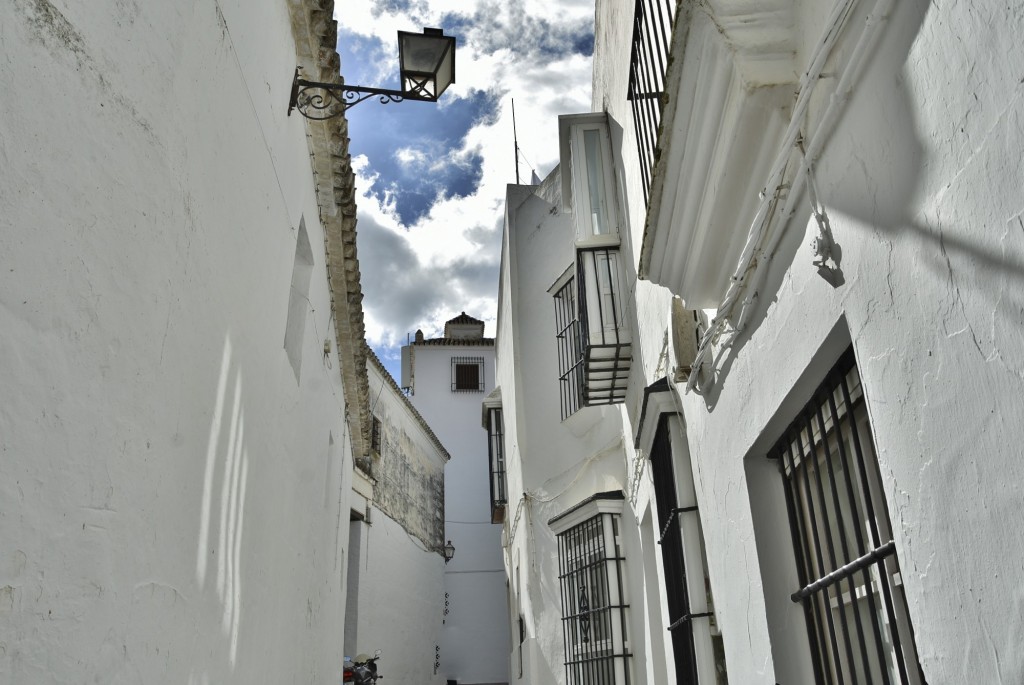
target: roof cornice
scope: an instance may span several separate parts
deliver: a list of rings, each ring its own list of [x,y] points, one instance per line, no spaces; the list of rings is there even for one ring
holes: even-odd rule
[[[376,368],[384,382],[388,384],[393,394],[400,398],[406,409],[415,420],[443,459],[447,463],[451,458],[449,453],[426,421],[401,390],[381,361],[367,344],[366,351],[366,356],[369,363]]]
[[[334,316],[337,350],[353,452],[356,457],[367,454],[370,435],[370,421],[365,336],[359,264],[356,249],[356,222],[355,179],[351,166],[347,119],[343,116],[321,121],[305,120],[317,201],[324,230],[327,272]],[[334,0],[287,0],[295,44],[297,64],[305,78],[319,82],[344,83],[340,73],[340,58],[337,52],[337,23],[333,18]]]

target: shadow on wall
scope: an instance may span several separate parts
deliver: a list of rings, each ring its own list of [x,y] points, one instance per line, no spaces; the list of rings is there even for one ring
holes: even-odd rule
[[[200,590],[205,592],[208,573],[215,586],[218,600],[222,610],[221,631],[230,641],[230,664],[233,669],[236,663],[242,592],[240,562],[245,500],[249,461],[244,442],[245,418],[242,406],[242,380],[239,370],[234,373],[233,395],[230,407],[225,404],[231,365],[232,348],[230,338],[226,336],[206,456],[197,550],[196,577]],[[216,559],[215,579],[209,562]],[[214,493],[219,494],[214,510]],[[227,431],[223,431],[225,419],[228,419]],[[213,520],[214,511],[218,516]]]
[[[838,119],[830,138],[825,141],[821,159],[812,169],[824,222],[830,223],[829,213],[846,215],[875,228],[880,234],[893,234],[904,230],[927,236],[940,243],[943,239],[910,219],[928,158],[915,122],[916,103],[909,92],[905,64],[931,4],[923,0],[895,3],[872,56],[865,62],[861,74],[855,74],[851,98]],[[772,255],[772,263],[757,294],[758,302],[743,331],[719,351],[714,380],[703,397],[709,411],[713,411],[735,359],[767,316],[790,269],[815,269],[818,263],[793,263],[800,247],[817,229],[805,183],[804,196],[786,226],[784,235]],[[829,155],[829,144],[843,141],[857,151],[853,156],[839,159]],[[837,255],[842,255],[844,234],[853,223],[841,222],[833,229]],[[831,285],[841,293],[846,286],[841,263],[832,271]],[[857,41],[856,28],[864,24],[853,17],[847,27],[848,38]]]

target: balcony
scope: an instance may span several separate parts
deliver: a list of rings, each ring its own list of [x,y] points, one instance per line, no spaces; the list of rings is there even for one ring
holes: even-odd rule
[[[622,297],[620,254],[618,248],[577,248],[575,273],[557,287],[554,296],[556,312],[556,338],[558,349],[559,379],[562,419],[568,418],[582,407],[624,402],[632,356],[631,328],[624,308],[625,302]]]
[[[690,307],[715,307],[724,294],[743,248],[759,199],[758,195],[779,150],[787,126],[798,72],[793,0],[764,0],[755,4],[742,0],[708,0],[705,11],[677,13],[674,0],[638,0],[636,4],[629,90],[647,205],[647,215],[639,263],[639,276],[664,286],[683,298]]]

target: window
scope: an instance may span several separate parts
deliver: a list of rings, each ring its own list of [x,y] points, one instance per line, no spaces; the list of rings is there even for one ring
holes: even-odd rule
[[[566,209],[572,211],[576,227],[576,240],[578,245],[617,245],[619,241],[619,212],[613,173],[614,165],[607,119],[603,112],[563,116],[559,118],[562,173],[563,201]]]
[[[559,568],[566,675],[568,685],[626,685],[630,684],[628,659],[630,655],[627,631],[623,558],[619,543],[619,523],[624,497],[622,491],[599,494],[549,522],[558,537]]]
[[[503,523],[505,518],[505,511],[507,503],[505,476],[505,461],[503,447],[504,433],[502,409],[498,406],[486,408],[486,426],[488,433],[488,442],[492,523]]]
[[[553,288],[556,320],[556,335],[562,420],[566,419],[582,407],[624,402],[631,365],[631,328],[622,306],[619,255],[618,248],[581,248],[576,251],[575,271],[572,266]]]
[[[375,416],[372,417],[371,434],[371,453],[374,455],[381,456],[382,438],[382,424],[379,418]]]
[[[587,248],[577,250],[576,276],[580,281],[579,304],[579,324],[584,361],[584,392],[583,403],[588,406],[624,402],[631,365],[631,330],[623,308],[619,253],[618,248]]]
[[[723,637],[716,623],[700,516],[694,484],[692,465],[683,422],[677,414],[673,388],[666,377],[646,387],[635,446],[649,454],[658,528],[654,533],[660,548],[664,575],[664,598],[667,615],[662,629],[667,629],[670,635],[676,676],[672,682],[682,685],[722,685],[727,682]]]
[[[452,383],[451,388],[453,392],[480,392],[484,390],[483,369],[484,361],[483,357],[452,357]]]
[[[854,356],[850,348],[768,455],[777,461],[782,474],[800,587],[795,588],[790,598],[803,606],[816,683],[923,683],[904,593],[897,555]]]

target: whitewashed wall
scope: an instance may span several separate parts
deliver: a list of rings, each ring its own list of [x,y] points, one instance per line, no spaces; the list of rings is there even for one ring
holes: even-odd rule
[[[526,630],[522,654],[523,683],[566,683],[557,539],[547,522],[597,493],[621,490],[628,496],[620,526],[620,540],[626,561],[623,565],[625,590],[630,606],[627,615],[632,682],[664,682],[667,677],[666,648],[660,616],[663,600],[657,579],[662,571],[653,557],[657,514],[651,514],[651,482],[643,460],[636,462],[625,412],[620,406],[584,407],[566,420],[561,420],[554,302],[549,288],[575,260],[573,216],[561,211],[560,178],[557,168],[540,187],[510,186],[507,194],[497,338],[497,382],[501,388],[505,418],[509,503],[504,530],[506,566],[511,586],[511,617],[514,623],[522,613]],[[514,644],[512,659],[513,678],[518,675],[519,655]],[[644,559],[650,558],[651,566],[645,570]]]
[[[441,644],[441,673],[463,684],[508,682],[508,649],[507,598],[500,543],[500,527],[491,524],[487,435],[480,425],[481,402],[494,387],[494,344],[468,344],[462,345],[413,345],[414,385],[411,400],[449,452],[451,459],[445,469],[445,536],[456,547],[455,558],[446,566],[444,592],[448,595],[449,609]],[[451,358],[460,357],[483,357],[484,389],[480,392],[452,392]]]
[[[368,512],[364,505],[354,512],[364,520],[351,521],[349,588],[345,642],[346,655],[353,657],[360,653],[373,654],[380,649],[379,672],[389,682],[407,685],[444,683],[444,676],[433,668],[443,628],[444,469],[448,456],[380,364],[372,357],[367,365],[372,414],[381,421],[381,454],[373,459],[373,502]],[[363,503],[362,497],[354,497],[355,502]]]
[[[360,536],[352,541],[353,563],[358,564],[359,586],[353,597],[357,619],[355,644],[346,637],[348,655],[354,657],[361,652],[372,655],[379,649],[378,671],[384,681],[401,685],[439,685],[445,683],[444,674],[434,671],[435,647],[439,644],[443,614],[443,556],[427,550],[399,524],[378,508],[373,507],[368,521],[353,522],[353,536]]]
[[[302,118],[284,116],[295,57],[286,3],[201,0],[196,3],[15,1],[0,6],[0,283],[0,625],[0,680],[12,683],[87,682],[122,683],[337,682],[341,661],[347,500],[351,465],[336,356],[329,369],[323,358],[324,338],[333,338],[320,226]],[[298,381],[283,346],[298,228],[304,216],[313,255]]]
[[[1024,253],[1021,80],[1024,52],[1018,39],[1024,19],[1018,6],[955,2],[938,5],[917,0],[897,3],[886,18],[884,31],[815,172],[817,187],[842,250],[845,285],[834,289],[816,274],[809,242],[817,230],[803,202],[776,257],[758,315],[732,351],[718,353],[725,370],[710,396],[685,395],[684,404],[719,622],[724,636],[730,682],[788,682],[788,666],[773,655],[767,627],[749,492],[765,478],[757,462],[847,343],[856,350],[922,665],[929,682],[1019,682],[1024,676],[1020,579],[1024,554],[1020,450],[1024,343],[1021,336]],[[632,2],[598,3],[594,105],[607,107],[615,120],[629,121],[623,68],[629,61],[629,26],[615,20],[631,10]],[[799,33],[797,63],[803,65],[822,30],[822,8],[794,2]],[[660,337],[666,317],[639,304],[641,329]],[[626,175],[634,149],[629,126],[623,123]],[[809,120],[821,114],[831,87],[827,78]],[[862,4],[852,24],[858,31],[872,3]],[[628,183],[631,208],[643,198],[635,182]],[[853,46],[847,42],[839,50],[845,60]]]

